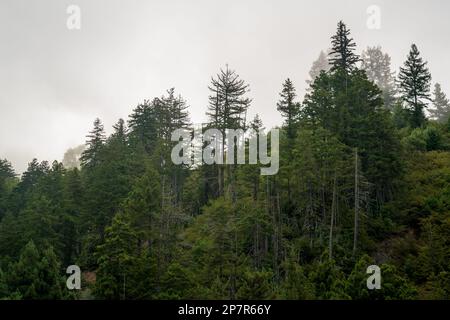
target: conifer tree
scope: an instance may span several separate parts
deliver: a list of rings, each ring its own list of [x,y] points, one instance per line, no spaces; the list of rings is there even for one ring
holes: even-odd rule
[[[121,117],[115,125],[113,125],[114,132],[112,135],[112,137],[123,143],[125,143],[126,142],[127,132],[128,134],[127,129],[125,123],[125,122]]]
[[[167,90],[167,96],[162,96],[161,100],[165,109],[165,118],[163,122],[166,128],[166,140],[170,141],[171,135],[172,132],[177,129],[188,129],[190,125],[190,116],[188,110],[189,106],[187,104],[186,100],[180,95],[176,96],[175,92],[175,88],[170,88],[172,89]]]
[[[130,130],[129,135],[131,144],[135,147],[142,147],[147,153],[151,153],[155,147],[158,135],[157,131],[158,127],[158,123],[153,106],[154,102],[146,100],[141,104],[140,104],[134,109],[132,113],[129,117],[128,124]]]
[[[331,65],[331,70],[334,71],[340,69],[346,73],[348,73],[356,67],[356,63],[360,60],[358,54],[357,56],[354,52],[356,45],[353,40],[350,36],[350,31],[342,21],[339,21],[336,34],[331,37],[332,41],[332,46],[329,55],[329,61]]]
[[[445,123],[450,117],[450,104],[449,100],[444,92],[443,92],[440,84],[436,83],[434,88],[433,95],[433,106],[429,110],[432,119],[436,120],[441,123]]]
[[[10,162],[5,159],[0,159],[0,221],[6,212],[6,208],[7,204],[6,202],[9,194],[12,190],[13,185],[16,180],[16,175],[14,171]]]
[[[362,53],[361,60],[361,68],[366,72],[368,79],[374,82],[382,91],[383,98],[385,107],[391,110],[396,99],[396,94],[395,73],[391,71],[391,57],[387,53],[383,53],[380,46],[376,47],[369,47]]]
[[[298,118],[300,111],[300,106],[298,102],[295,102],[296,95],[295,88],[291,80],[288,77],[283,84],[282,90],[280,94],[280,98],[281,98],[277,104],[277,109],[285,119],[285,123],[287,128],[288,139],[293,139],[295,134],[295,124]]]
[[[43,250],[39,250],[31,240],[22,250],[18,261],[12,265],[8,281],[11,288],[15,288],[20,294],[23,299],[62,299],[64,282],[60,274],[60,263],[51,246]]]
[[[322,49],[317,59],[313,63],[309,72],[309,75],[310,79],[306,80],[307,86],[308,84],[307,91],[311,90],[310,89],[310,87],[315,80],[320,74],[323,71],[327,72],[328,71],[329,71],[331,66],[327,57],[329,51],[328,49],[326,54]]]
[[[105,233],[105,242],[98,247],[97,256],[99,267],[97,271],[97,277],[95,289],[95,293],[99,298],[114,299],[129,299],[134,297],[130,294],[137,282],[135,276],[139,274],[138,270],[139,264],[139,244],[137,234],[133,228],[131,222],[131,218],[127,213],[121,212],[114,217],[111,226],[107,227]]]
[[[227,129],[246,129],[246,119],[247,111],[252,99],[245,96],[249,91],[249,85],[244,82],[234,70],[229,69],[227,65],[224,71],[222,68],[216,78],[211,78],[211,85],[208,87],[211,93],[209,97],[209,105],[206,114],[208,118],[208,126],[220,130],[222,137],[222,141],[217,141],[220,145],[222,158],[225,156],[225,142]],[[225,169],[224,165],[217,165],[217,178],[218,190],[217,195],[220,196],[224,194],[225,176]],[[232,181],[232,171],[228,165],[228,182]],[[231,186],[230,182],[227,186]]]
[[[99,155],[102,148],[106,140],[105,131],[100,119],[96,118],[94,122],[94,127],[92,131],[87,135],[88,140],[86,142],[86,150],[82,154],[80,159],[83,166],[94,166],[100,162]]]
[[[72,264],[76,257],[79,255],[81,247],[80,236],[80,228],[82,213],[82,204],[85,200],[85,190],[81,178],[79,170],[75,168],[76,169],[69,170],[64,177],[63,197],[64,199],[63,212],[59,226],[59,230],[61,237],[63,257],[62,262],[66,265]]]
[[[245,96],[249,91],[249,85],[244,82],[234,70],[229,69],[227,64],[225,70],[221,69],[216,79],[211,79],[211,84],[208,89],[212,92],[209,98],[210,102],[206,114],[211,125],[223,132],[227,129],[232,129],[245,128],[245,118],[247,110],[252,100]]]
[[[424,124],[426,118],[424,111],[427,107],[427,101],[431,100],[429,91],[430,87],[431,75],[427,67],[427,62],[424,62],[416,45],[412,44],[411,49],[403,67],[400,68],[399,79],[399,86],[402,98],[411,114],[411,125],[413,128],[420,127]]]

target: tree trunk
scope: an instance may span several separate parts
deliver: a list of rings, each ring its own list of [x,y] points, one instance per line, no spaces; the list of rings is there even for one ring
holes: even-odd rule
[[[333,183],[333,187],[332,204],[330,218],[330,224],[329,243],[329,259],[331,260],[333,256],[333,227],[335,218],[336,204],[336,172],[334,178]]]
[[[354,199],[354,232],[353,251],[353,255],[356,255],[358,237],[359,221],[359,191],[358,164],[358,150],[356,147],[355,152],[355,174]]]

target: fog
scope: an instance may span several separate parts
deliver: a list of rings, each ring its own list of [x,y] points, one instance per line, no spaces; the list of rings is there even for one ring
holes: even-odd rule
[[[357,44],[359,53],[369,45],[379,45],[392,57],[393,69],[397,71],[408,53],[411,43],[416,43],[431,72],[434,82],[440,82],[445,93],[450,94],[450,82],[447,76],[450,70],[449,18],[450,5],[449,1],[360,1],[282,1],[278,0],[252,1],[181,1],[43,0],[39,1],[19,0],[1,0],[0,7],[0,157],[11,161],[18,173],[24,170],[34,156],[41,160],[61,160],[66,149],[83,143],[95,117],[101,118],[108,130],[119,117],[126,118],[133,108],[145,99],[161,95],[171,86],[189,102],[193,122],[204,121],[208,95],[207,86],[212,76],[228,63],[251,87],[250,97],[254,99],[249,114],[259,113],[267,128],[282,123],[275,106],[283,80],[288,77],[294,81],[299,96],[303,97],[309,69],[321,50],[326,50],[340,18],[348,25]],[[81,30],[69,30],[66,23],[69,16],[66,11],[70,4],[78,5],[81,10]],[[371,5],[378,5],[381,11],[381,29],[372,29],[367,26],[367,8]]]

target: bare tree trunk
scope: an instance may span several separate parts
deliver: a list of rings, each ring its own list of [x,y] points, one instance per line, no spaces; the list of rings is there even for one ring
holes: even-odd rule
[[[333,183],[333,187],[332,204],[330,218],[330,224],[329,243],[329,259],[331,260],[333,256],[333,227],[335,218],[336,204],[336,172],[334,178]]]
[[[359,227],[359,188],[358,167],[358,150],[356,147],[355,152],[355,174],[354,199],[354,231],[353,251],[353,255],[356,255]]]
[[[281,238],[281,231],[282,233],[281,226],[282,228],[281,221],[281,213],[280,198],[280,194],[278,189],[277,191],[277,219],[276,226],[277,230],[276,234],[277,242],[276,267],[275,271],[277,282],[279,279],[279,268],[278,259],[280,256],[280,252],[282,253],[281,258],[283,255],[283,250]]]

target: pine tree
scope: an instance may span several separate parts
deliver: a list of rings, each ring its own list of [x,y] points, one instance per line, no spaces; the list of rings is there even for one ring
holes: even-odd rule
[[[154,101],[145,100],[142,104],[140,104],[134,109],[132,114],[129,116],[128,125],[130,130],[129,135],[130,140],[131,144],[135,147],[139,147],[143,148],[146,152],[150,154],[154,149],[156,145],[158,136],[158,120],[155,114],[154,105]]]
[[[283,84],[282,90],[280,94],[280,98],[281,98],[277,104],[277,109],[285,119],[285,123],[287,128],[288,139],[293,139],[295,135],[295,124],[298,118],[300,111],[300,106],[298,102],[295,102],[296,95],[295,88],[291,80],[288,77]]]
[[[353,38],[350,38],[350,31],[342,21],[339,21],[336,34],[331,37],[332,41],[332,46],[331,50],[329,54],[329,61],[331,65],[331,70],[334,71],[340,69],[347,73],[351,71],[356,67],[356,63],[360,60],[358,54],[357,56],[354,52],[356,45],[353,40]]]
[[[98,247],[96,255],[98,260],[97,278],[94,292],[99,298],[110,299],[129,299],[136,298],[131,294],[137,283],[136,275],[139,276],[139,250],[140,250],[137,233],[132,226],[131,218],[128,214],[121,212],[114,217],[111,226],[107,227],[105,233],[105,242]]]
[[[113,217],[117,212],[131,190],[135,179],[144,172],[146,155],[144,150],[133,146],[129,146],[124,123],[119,120],[113,134],[108,138],[106,142],[102,143],[95,157],[100,160],[95,166],[84,166],[82,169],[83,184],[85,185],[85,197],[82,206],[82,216],[80,226],[83,234],[82,241],[82,257],[80,260],[89,267],[95,267],[96,261],[92,259],[96,246],[102,243],[106,226],[110,225]]]
[[[249,127],[251,129],[256,133],[258,133],[265,130],[262,120],[259,115],[260,114],[255,114],[255,115],[252,121],[250,122]]]
[[[0,159],[0,184],[5,182],[7,179],[14,178],[16,175],[12,166],[10,162],[5,159]]]
[[[292,300],[305,300],[314,298],[314,289],[313,285],[305,273],[303,268],[296,263],[292,258],[288,260],[284,261],[283,266],[285,278],[282,284],[282,290],[281,294],[283,299]]]
[[[330,70],[330,66],[331,67],[327,58],[329,52],[328,50],[326,54],[324,51],[320,51],[320,53],[317,59],[313,63],[309,72],[309,75],[310,79],[306,80],[307,86],[308,84],[307,91],[309,91],[312,84],[322,71],[326,72]]]
[[[12,265],[10,273],[8,277],[8,283],[10,288],[15,288],[20,294],[23,299],[63,299],[63,294],[64,282],[60,274],[60,263],[51,246],[41,251],[40,251],[31,240],[21,251],[19,260]]]
[[[450,104],[449,100],[446,96],[446,94],[442,91],[440,83],[436,83],[434,88],[433,97],[433,107],[429,109],[430,114],[433,119],[441,123],[445,123],[450,117]]]
[[[361,67],[366,73],[369,80],[373,81],[382,91],[384,103],[385,107],[391,110],[396,99],[395,96],[397,91],[395,81],[395,73],[391,71],[391,57],[387,53],[383,53],[380,46],[376,47],[368,47],[362,54],[361,58],[362,62]]]
[[[210,103],[206,114],[211,125],[224,133],[226,129],[232,129],[245,128],[245,119],[247,110],[252,100],[244,96],[249,92],[249,85],[244,82],[234,70],[229,69],[227,64],[225,70],[221,69],[216,79],[211,79],[211,85],[208,87],[212,94],[209,98]]]
[[[35,158],[28,164],[28,168],[23,174],[19,183],[15,187],[10,195],[10,201],[9,210],[16,215],[25,208],[30,200],[35,189],[50,170],[49,165],[47,161],[42,161],[41,163]]]
[[[161,193],[161,180],[160,176],[156,170],[149,166],[143,175],[136,180],[134,185],[123,205],[124,210],[129,214],[133,227],[140,232],[138,235],[141,242],[147,242],[151,243],[158,235],[157,231],[158,221],[161,211],[162,198]]]
[[[266,271],[246,271],[242,276],[242,284],[237,292],[237,298],[244,300],[257,300],[270,299],[274,297],[274,295],[271,284],[271,280],[273,276],[272,272]]]
[[[56,248],[60,246],[59,236],[57,230],[58,224],[57,205],[51,202],[48,198],[42,195],[33,198],[23,212],[21,212],[19,218],[22,222],[23,229],[20,242],[27,241],[25,242],[32,240],[37,246],[42,247],[50,245]]]
[[[399,79],[399,86],[403,101],[406,103],[411,115],[411,125],[413,128],[420,127],[424,124],[426,118],[425,117],[424,110],[428,107],[426,101],[430,101],[430,96],[429,92],[430,88],[431,74],[426,66],[427,62],[424,62],[420,56],[420,53],[415,44],[412,44],[411,49],[403,67],[400,68]]]
[[[226,131],[229,129],[246,129],[246,119],[247,111],[252,99],[245,96],[249,91],[249,85],[244,82],[234,70],[229,69],[227,65],[225,70],[221,69],[216,79],[212,78],[210,87],[208,87],[211,93],[209,97],[209,105],[206,114],[208,118],[208,126],[219,130],[222,135],[222,141],[218,141],[221,149],[221,156],[225,157],[225,147]],[[218,190],[217,195],[220,196],[224,194],[225,186],[225,169],[224,165],[217,165],[217,178]],[[233,174],[229,165],[227,178],[228,186],[232,186]]]
[[[177,129],[189,129],[190,125],[190,116],[188,110],[189,107],[186,102],[181,95],[176,96],[175,92],[175,88],[172,88],[167,91],[168,96],[162,96],[161,100],[165,109],[165,117],[164,122],[166,129],[166,140],[170,141],[171,135],[172,132]]]
[[[61,237],[63,257],[62,262],[66,265],[73,264],[74,260],[79,254],[81,249],[80,228],[83,204],[85,200],[85,190],[81,178],[79,170],[75,168],[76,169],[69,170],[64,177],[63,197],[64,199],[63,212],[60,223],[59,230]]]
[[[5,159],[4,160],[0,159],[0,222],[6,211],[7,203],[6,203],[10,192],[12,191],[13,186],[16,182],[16,175],[10,162]]]
[[[126,143],[127,135],[127,129],[125,123],[125,122],[121,117],[115,125],[113,125],[114,132],[111,137],[125,144]]]
[[[80,161],[83,166],[94,166],[100,162],[99,155],[102,148],[106,140],[104,128],[99,118],[96,118],[94,122],[94,127],[92,131],[87,136],[88,140],[86,142],[86,150],[82,154]]]

